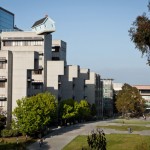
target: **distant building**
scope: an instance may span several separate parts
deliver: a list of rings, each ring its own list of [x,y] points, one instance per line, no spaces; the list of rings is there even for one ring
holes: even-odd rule
[[[122,86],[125,84],[122,83],[113,83],[113,89],[115,94],[118,94],[119,91],[122,90]]]
[[[110,116],[108,117],[113,116],[113,108],[114,104],[113,97],[113,81],[112,83],[113,79],[102,79],[103,87],[103,110],[104,116]]]
[[[133,85],[133,87],[136,87],[139,91],[143,99],[144,98],[146,100],[147,108],[146,109],[149,113],[150,111],[150,85]]]
[[[3,30],[10,30],[14,29],[14,14],[5,9],[1,7],[0,8],[0,32]]]

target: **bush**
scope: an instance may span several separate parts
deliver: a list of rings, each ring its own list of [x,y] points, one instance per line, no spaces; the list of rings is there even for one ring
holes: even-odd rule
[[[92,134],[88,136],[87,139],[88,144],[91,149],[104,150],[106,150],[106,143],[105,132],[104,134],[103,130],[97,129],[95,132],[94,130],[90,133]]]
[[[3,129],[1,132],[1,136],[4,137],[11,137],[19,135],[19,134],[17,130],[9,129]]]

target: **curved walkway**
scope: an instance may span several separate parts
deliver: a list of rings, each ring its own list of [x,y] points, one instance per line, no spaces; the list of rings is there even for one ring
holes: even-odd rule
[[[100,125],[104,125],[104,126],[109,124],[109,125],[113,124],[114,125],[116,123],[111,123],[111,121],[96,121],[98,122],[94,122],[78,124],[66,127],[56,129],[50,134],[45,137],[42,147],[40,147],[38,142],[33,143],[33,144],[28,147],[28,150],[60,150],[77,136],[80,135],[88,135],[91,131],[91,130],[96,128],[96,126]],[[103,129],[105,134],[118,133],[128,134],[128,131],[120,131],[112,129]],[[145,135],[150,135],[150,130],[145,130],[143,131],[135,131],[132,133],[136,134]]]

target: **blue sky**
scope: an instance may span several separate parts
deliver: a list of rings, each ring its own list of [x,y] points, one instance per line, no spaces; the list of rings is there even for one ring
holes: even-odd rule
[[[55,21],[56,25],[56,31],[53,35],[53,39],[59,39],[63,40],[67,42],[67,63],[74,65],[79,65],[83,68],[89,68],[90,70],[100,74],[102,78],[113,78],[115,82],[119,82],[133,84],[150,84],[150,66],[146,65],[146,57],[141,58],[141,53],[136,49],[134,45],[130,40],[129,36],[128,31],[132,23],[138,15],[144,14],[142,12],[147,12],[147,8],[148,0],[90,0],[23,0],[0,0],[0,6],[14,13],[15,15],[15,24],[19,27],[25,30],[30,29],[34,22],[42,18],[47,14]]]

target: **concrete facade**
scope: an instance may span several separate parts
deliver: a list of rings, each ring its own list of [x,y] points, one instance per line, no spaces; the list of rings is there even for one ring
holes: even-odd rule
[[[95,104],[97,109],[98,116],[101,117],[103,116],[103,92],[102,94],[103,90],[102,92],[103,88],[102,90],[103,87],[102,87],[100,75],[95,73],[96,72],[90,72],[89,75],[89,79],[85,81],[86,88],[85,89],[85,93],[87,101],[92,105],[93,104]]]
[[[100,92],[101,87],[100,82],[100,77],[98,74],[90,72],[90,70],[81,68],[77,65],[67,65],[66,53],[67,45],[65,41],[59,40],[52,40],[51,32],[54,32],[55,27],[51,24],[49,27],[47,24],[50,20],[46,17],[36,22],[32,27],[32,31],[21,31],[1,32],[0,37],[0,95],[0,105],[7,113],[7,121],[11,121],[11,117],[13,109],[17,106],[16,101],[21,98],[31,96],[43,92],[48,91],[55,95],[58,101],[72,98],[73,99],[79,101],[85,99],[91,104],[96,104],[99,116],[102,111],[102,100]],[[43,30],[39,29],[41,25]],[[43,26],[44,23],[47,26]]]
[[[143,99],[144,98],[146,101],[147,109],[146,107],[147,112],[150,112],[150,85],[133,85],[133,87],[136,87],[139,91]]]

